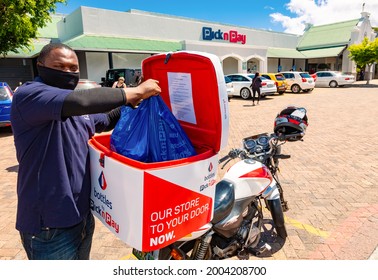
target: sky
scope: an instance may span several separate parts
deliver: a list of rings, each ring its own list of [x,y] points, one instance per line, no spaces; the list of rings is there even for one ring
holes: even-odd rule
[[[226,1],[220,0],[194,0],[188,1],[166,0],[112,0],[108,1],[102,0],[67,0],[67,5],[57,4],[57,13],[69,14],[80,6],[94,7],[111,10],[126,11],[133,9],[183,17],[251,28],[296,34],[302,34],[307,22],[314,25],[320,25],[355,19],[359,18],[363,9],[371,14],[370,18],[372,26],[378,27],[378,0],[269,0],[246,0],[234,2],[230,0]]]

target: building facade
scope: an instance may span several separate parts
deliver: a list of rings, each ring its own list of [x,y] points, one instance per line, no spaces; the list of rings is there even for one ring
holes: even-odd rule
[[[371,40],[376,38],[370,23],[369,13],[363,12],[360,19],[321,26],[309,26],[302,36],[230,25],[219,23],[133,10],[123,12],[87,7],[81,7],[67,15],[55,15],[51,24],[40,32],[40,37],[35,42],[35,48],[28,52],[22,52],[18,54],[10,54],[4,59],[0,59],[0,81],[4,80],[14,86],[21,82],[32,79],[36,75],[35,62],[41,48],[50,41],[60,41],[72,47],[78,55],[80,66],[81,78],[86,78],[100,82],[108,68],[140,68],[142,60],[149,56],[159,53],[183,50],[198,51],[213,53],[219,57],[225,74],[240,72],[275,72],[302,69],[306,71],[314,71],[327,68],[356,74],[356,66],[348,57],[347,47],[351,44],[358,43],[366,36]]]

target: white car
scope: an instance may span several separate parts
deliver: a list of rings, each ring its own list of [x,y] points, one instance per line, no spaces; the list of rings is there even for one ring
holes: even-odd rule
[[[79,81],[75,89],[76,90],[87,89],[101,87],[101,85],[94,81],[93,81],[86,79],[79,79]]]
[[[239,96],[246,100],[251,98],[252,89],[251,88],[252,80],[254,76],[254,74],[250,74],[238,73],[236,74],[230,74],[225,76],[229,78],[230,78],[232,82],[234,89],[234,96]],[[277,93],[277,88],[275,82],[264,77],[261,77],[262,82],[261,93],[261,97],[264,97],[270,95],[274,95],[276,91]]]
[[[318,87],[329,87],[334,88],[340,86],[350,85],[354,83],[356,78],[352,75],[347,74],[337,71],[319,71],[315,73],[317,78],[315,83],[317,88]]]
[[[233,97],[234,93],[233,83],[232,83],[231,79],[225,76],[225,80],[227,93],[228,97],[228,102]]]
[[[287,88],[290,90],[294,93],[300,93],[301,91],[308,92],[312,91],[313,90],[315,86],[315,82],[313,78],[311,77],[309,73],[305,72],[293,71],[289,71],[285,72],[279,72],[284,75],[288,86]]]

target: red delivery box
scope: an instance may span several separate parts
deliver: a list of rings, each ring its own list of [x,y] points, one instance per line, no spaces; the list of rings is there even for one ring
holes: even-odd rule
[[[91,195],[91,209],[95,216],[114,234],[131,247],[144,251],[160,249],[189,234],[212,220],[218,161],[218,152],[227,145],[229,125],[228,99],[223,71],[218,57],[208,53],[184,51],[160,54],[149,57],[142,62],[142,71],[145,79],[157,79],[162,90],[161,96],[187,134],[196,150],[197,155],[191,157],[163,162],[145,163],[128,158],[110,150],[110,134],[97,135],[89,140],[92,190]]]

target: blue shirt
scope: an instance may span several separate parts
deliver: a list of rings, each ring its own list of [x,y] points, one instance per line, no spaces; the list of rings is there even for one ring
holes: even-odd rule
[[[61,113],[64,100],[72,90],[60,89],[46,85],[37,77],[35,81],[26,83],[14,94],[11,110],[11,121],[19,167],[18,174],[17,191],[18,199],[16,229],[22,232],[36,234],[40,232],[42,227],[61,228],[68,227],[78,224],[90,212],[90,177],[88,145],[88,140],[97,132],[101,132],[109,124],[106,114],[100,114],[77,116],[62,119]]]

